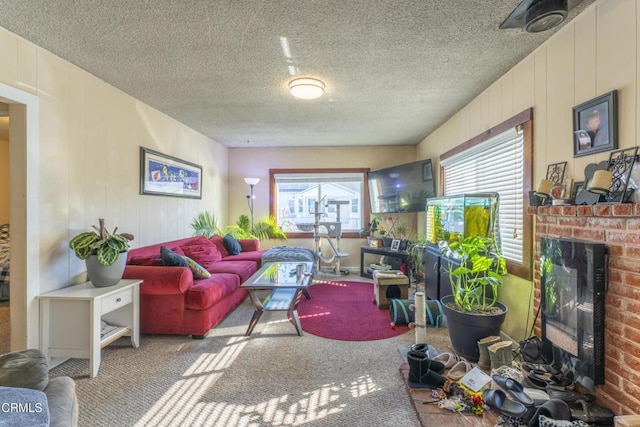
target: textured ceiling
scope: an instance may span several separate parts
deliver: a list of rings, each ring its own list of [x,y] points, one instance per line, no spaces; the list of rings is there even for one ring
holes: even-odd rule
[[[555,32],[530,34],[518,29],[498,30],[500,24],[522,0],[130,0],[0,0],[0,25],[71,62],[185,124],[230,147],[395,145],[415,145]],[[313,76],[325,81],[327,88],[324,98],[304,102],[290,97],[286,83],[295,76]],[[595,0],[585,0],[570,12],[570,19]]]

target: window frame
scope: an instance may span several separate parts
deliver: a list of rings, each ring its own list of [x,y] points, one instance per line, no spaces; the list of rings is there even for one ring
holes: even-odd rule
[[[507,260],[507,269],[510,274],[528,280],[533,280],[533,217],[527,213],[528,201],[528,193],[531,189],[533,168],[533,109],[529,108],[484,132],[440,155],[440,161],[461,153],[486,141],[491,138],[517,126],[522,126],[523,132],[523,194],[521,195],[523,204],[523,225],[522,252],[523,262],[519,263],[511,260]],[[444,168],[439,165],[439,194],[444,194]]]
[[[368,183],[368,176],[369,168],[312,168],[307,169],[269,169],[269,211],[271,216],[275,216],[278,210],[277,204],[275,175],[280,174],[319,174],[324,173],[328,174],[335,173],[363,173],[363,187],[362,202],[363,206],[362,213],[362,219],[363,229],[368,228],[368,223],[370,216],[370,207]],[[313,232],[298,231],[300,232],[286,232],[287,238],[313,238]],[[341,238],[356,238],[361,239],[365,237],[361,232],[350,232],[342,232]]]

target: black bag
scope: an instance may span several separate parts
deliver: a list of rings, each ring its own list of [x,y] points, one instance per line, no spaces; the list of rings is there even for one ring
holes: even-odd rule
[[[543,364],[547,364],[543,351],[541,339],[533,335],[533,331],[540,312],[541,305],[539,305],[532,327],[531,333],[529,338],[520,341],[519,346],[519,352],[525,362],[532,363]]]
[[[396,325],[409,324],[415,322],[415,301],[408,299],[390,299],[390,321]],[[436,300],[425,300],[426,323],[438,327],[442,320],[442,310],[441,303]]]
[[[524,361],[529,363],[546,364],[547,362],[545,359],[542,348],[542,341],[537,336],[533,336],[520,342],[519,345],[520,352]]]

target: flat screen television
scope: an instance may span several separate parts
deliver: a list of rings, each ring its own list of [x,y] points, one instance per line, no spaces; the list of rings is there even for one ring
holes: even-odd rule
[[[431,160],[424,160],[416,162],[408,163],[368,172],[368,183],[371,208],[371,212],[375,214],[390,213],[421,212],[426,210],[426,199],[436,195],[435,184]]]

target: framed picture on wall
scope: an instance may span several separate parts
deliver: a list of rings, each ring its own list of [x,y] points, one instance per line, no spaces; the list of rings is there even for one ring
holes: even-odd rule
[[[202,199],[202,166],[145,148],[141,146],[140,155],[140,194],[147,195],[154,195],[180,197]]]
[[[395,252],[399,251],[401,240],[397,239],[393,239],[391,245],[390,250]]]
[[[617,91],[614,90],[577,106],[573,108],[574,152],[574,157],[578,157],[606,151],[614,150],[618,148],[617,120]]]

